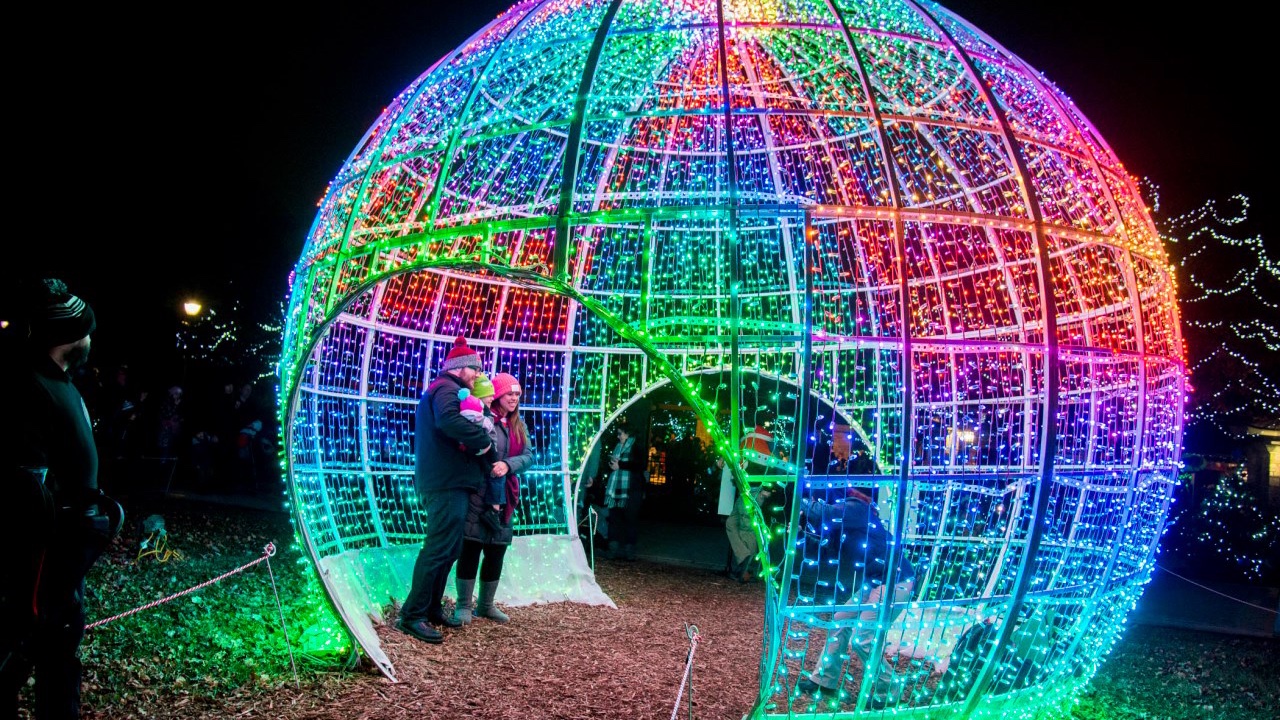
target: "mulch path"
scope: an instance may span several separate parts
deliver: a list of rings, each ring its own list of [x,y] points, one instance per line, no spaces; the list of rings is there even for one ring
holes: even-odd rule
[[[392,682],[370,665],[351,672],[324,676],[296,689],[292,684],[274,689],[245,690],[214,700],[188,698],[180,705],[155,708],[154,718],[222,717],[231,718],[418,720],[429,718],[505,719],[510,718],[581,720],[613,718],[670,720],[679,698],[677,717],[701,720],[740,720],[750,708],[757,693],[762,635],[764,590],[762,584],[741,584],[708,571],[638,561],[625,562],[600,561],[596,578],[618,609],[565,603],[506,608],[513,621],[503,626],[481,618],[462,629],[448,630],[443,645],[427,645],[386,625],[380,629],[383,647],[395,667],[398,682]],[[691,679],[681,691],[691,644],[686,632],[686,622],[699,628]],[[108,708],[84,710],[87,719],[118,717]]]

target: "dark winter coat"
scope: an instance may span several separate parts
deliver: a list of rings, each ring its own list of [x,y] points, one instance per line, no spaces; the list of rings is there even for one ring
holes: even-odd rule
[[[101,494],[97,485],[98,457],[86,404],[68,375],[45,354],[37,354],[11,368],[6,357],[0,383],[0,414],[5,415],[0,439],[0,495],[4,500],[1,538],[6,549],[6,569],[0,582],[5,624],[37,633],[32,643],[49,643],[48,629],[62,627],[83,630],[82,600],[84,576],[118,531],[123,518],[119,504]],[[35,468],[44,468],[42,484]],[[33,626],[36,614],[45,621]]]
[[[480,493],[476,493],[471,496],[465,526],[464,535],[466,539],[486,544],[509,545],[513,539],[512,502],[519,495],[509,491],[513,481],[518,483],[518,476],[532,464],[533,455],[528,441],[516,456],[509,456],[510,441],[509,430],[504,422],[495,422],[492,438],[499,457],[507,463],[509,470],[507,477],[508,481],[508,504],[499,515],[502,529],[496,534],[490,531],[481,521],[481,515],[487,510],[492,511],[491,507],[486,506]]]
[[[858,601],[863,590],[887,582],[888,556],[894,537],[883,525],[872,504],[851,496],[841,502],[829,503],[818,500],[807,501],[804,506],[804,531],[798,542],[793,576],[798,596],[811,598],[816,603],[845,604]],[[895,583],[914,577],[913,567],[903,557]]]
[[[87,408],[69,376],[46,355],[36,355],[26,368],[19,369],[5,381],[2,397],[6,429],[3,434],[3,462],[11,466],[48,467],[45,484],[59,507],[67,507],[77,512],[98,501],[98,455]]]
[[[463,489],[478,493],[483,491],[484,483],[483,459],[477,455],[492,444],[492,440],[482,427],[461,416],[458,391],[466,387],[456,378],[445,371],[434,380],[417,406],[415,433],[415,485],[419,494],[454,489]]]

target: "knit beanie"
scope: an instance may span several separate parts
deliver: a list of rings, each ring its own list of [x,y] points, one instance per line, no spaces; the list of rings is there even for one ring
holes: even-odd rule
[[[514,390],[522,390],[519,382],[513,375],[506,373],[497,373],[492,381],[495,396],[500,397]]]
[[[469,420],[476,422],[482,421],[484,417],[484,404],[481,398],[477,397],[468,388],[463,388],[458,391],[460,413]]]
[[[465,368],[469,367],[479,371],[483,368],[478,353],[469,347],[464,337],[459,336],[455,339],[454,346],[447,355],[443,365],[445,371]]]
[[[487,403],[495,394],[495,387],[486,374],[482,373],[477,376],[473,382],[471,390],[473,396]]]
[[[26,311],[28,315],[30,330],[30,339],[33,344],[42,348],[50,348],[75,342],[91,334],[96,328],[95,316],[90,306],[80,298],[70,293],[65,283],[58,279],[48,278],[39,281],[26,299]]]

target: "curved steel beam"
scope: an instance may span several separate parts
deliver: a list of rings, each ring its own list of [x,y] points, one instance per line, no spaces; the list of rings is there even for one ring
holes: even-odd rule
[[[572,209],[583,129],[586,121],[586,105],[591,93],[596,71],[605,40],[622,0],[612,0],[596,32],[584,66],[575,100],[569,132],[562,158],[561,190],[557,212],[551,257],[551,274],[557,278],[568,278],[568,252],[571,239],[568,219]]]
[[[1010,160],[1017,169],[1019,186],[1034,223],[1033,229],[1043,312],[1045,401],[1041,408],[1040,475],[1030,521],[1031,527],[1019,565],[1012,595],[1001,623],[998,637],[982,664],[982,670],[969,692],[960,716],[966,718],[972,716],[996,673],[996,659],[1008,644],[1016,625],[1016,618],[1028,594],[1035,560],[1044,532],[1043,518],[1046,512],[1053,475],[1057,438],[1056,418],[1059,404],[1059,374],[1056,303],[1050,268],[1050,259],[1040,204],[1033,190],[1032,176],[1015,144],[1014,134],[1006,114],[995,98],[991,87],[980,75],[957,41],[930,12],[915,0],[902,0],[915,9],[926,22],[950,44],[952,51],[998,121],[1001,129],[1001,136]]]

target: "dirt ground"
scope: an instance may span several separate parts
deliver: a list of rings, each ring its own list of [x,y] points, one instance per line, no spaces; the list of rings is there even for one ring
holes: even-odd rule
[[[601,561],[596,573],[600,586],[616,602],[618,609],[563,603],[506,609],[512,620],[504,626],[481,618],[464,628],[448,631],[443,645],[424,644],[387,625],[380,630],[384,649],[395,667],[397,682],[390,681],[370,665],[295,688],[292,684],[269,691],[242,692],[215,700],[190,700],[156,709],[155,718],[232,718],[421,720],[428,718],[584,720],[614,718],[668,720],[673,717],[707,720],[739,720],[749,710],[757,692],[763,616],[763,585],[738,583],[708,571],[648,563]],[[117,718],[110,709],[85,708],[82,718]],[[686,624],[698,628],[696,645],[687,636]],[[686,665],[693,647],[692,671],[686,681]]]

